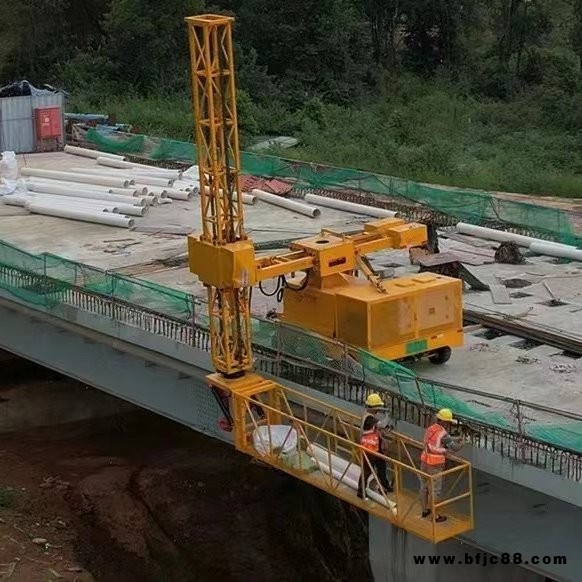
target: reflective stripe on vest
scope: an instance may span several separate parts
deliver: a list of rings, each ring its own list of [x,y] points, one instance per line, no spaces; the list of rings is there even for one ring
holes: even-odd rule
[[[438,447],[438,442],[440,438],[446,434],[446,430],[441,426],[437,424],[433,424],[427,428],[424,438],[424,443],[425,447],[421,455],[421,461],[429,465],[444,465],[446,461],[445,455],[440,453],[433,453],[430,451],[430,447]]]
[[[361,440],[361,445],[365,448],[371,451],[375,452],[379,452],[380,444],[380,437],[378,432],[375,428],[371,430],[362,433]]]

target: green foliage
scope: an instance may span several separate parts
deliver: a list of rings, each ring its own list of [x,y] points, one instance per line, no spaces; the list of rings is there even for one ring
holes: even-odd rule
[[[4,0],[0,4],[0,21],[4,24],[0,42],[0,83],[26,78],[38,85],[47,82],[62,85],[72,94],[70,109],[115,114],[118,120],[132,124],[136,131],[184,140],[192,140],[192,115],[189,75],[189,56],[184,17],[204,10],[229,12],[235,15],[235,51],[237,67],[239,123],[244,147],[260,136],[283,134],[300,137],[300,146],[285,155],[447,184],[573,196],[581,196],[582,155],[582,88],[580,84],[580,58],[582,54],[582,0],[215,0],[205,8],[204,0],[88,0],[80,3],[69,0],[30,1]]]

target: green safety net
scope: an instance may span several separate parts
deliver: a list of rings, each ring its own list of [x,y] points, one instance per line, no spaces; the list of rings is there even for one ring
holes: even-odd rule
[[[243,151],[241,155],[242,171],[247,174],[266,177],[275,177],[292,180],[297,188],[310,188],[334,190],[347,189],[388,197],[400,203],[417,203],[458,220],[475,224],[502,223],[567,244],[582,245],[582,237],[576,234],[567,213],[561,209],[501,198],[484,191],[440,187],[389,176],[352,169],[305,163],[273,156]],[[128,134],[105,136],[94,128],[85,133],[87,142],[104,151],[122,154],[129,153],[154,160],[162,160],[195,163],[197,158],[196,148],[192,143]]]
[[[449,408],[469,425],[473,421],[479,424],[517,432],[543,442],[582,453],[582,421],[568,421],[558,412],[547,411],[526,403],[508,400],[491,395],[478,394],[462,387],[444,386],[420,378],[411,370],[396,362],[385,360],[363,350],[348,348],[338,342],[306,332],[300,329],[275,322],[257,319],[253,321],[253,344],[270,348],[314,366],[321,366],[343,374],[354,380],[360,380],[381,390],[399,394],[407,400],[435,409]]]
[[[582,452],[582,421],[566,421],[559,413],[539,409],[532,405],[514,402],[494,396],[477,395],[469,390],[447,386],[420,379],[410,370],[400,364],[382,359],[372,354],[279,322],[252,318],[253,345],[267,348],[288,358],[294,358],[304,364],[333,371],[348,379],[364,381],[368,385],[399,394],[406,399],[435,409],[447,407],[466,420],[522,433],[546,443],[576,451]],[[70,293],[80,289],[89,292],[94,296],[117,300],[133,306],[140,306],[187,324],[193,323],[208,328],[208,317],[205,309],[194,310],[195,302],[191,295],[145,280],[112,273],[49,253],[34,255],[0,240],[0,288],[21,300],[50,310],[64,304],[80,305]],[[115,317],[115,311],[109,311],[101,315]],[[134,325],[141,325],[138,316]]]
[[[147,308],[163,315],[181,319],[192,319],[194,312],[194,300],[191,295],[145,280],[112,273],[48,253],[36,255],[21,250],[5,242],[0,241],[0,287],[16,297],[29,303],[49,308],[53,308],[67,301],[71,290],[77,288],[130,304]]]

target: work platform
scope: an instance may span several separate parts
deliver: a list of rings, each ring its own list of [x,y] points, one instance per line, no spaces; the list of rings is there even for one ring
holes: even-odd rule
[[[359,443],[361,417],[254,374],[237,379],[226,379],[216,373],[208,377],[211,388],[230,395],[235,448],[432,543],[439,543],[472,530],[474,526],[471,464],[463,458],[447,454],[447,468],[441,473],[430,475],[420,470],[420,456],[423,444],[396,432],[391,434],[389,455],[372,452]],[[376,459],[384,460],[393,485],[393,491],[385,491],[379,481]],[[426,483],[431,494],[429,500],[430,517],[423,518],[419,489],[421,480]],[[433,493],[440,480],[443,484],[441,495],[435,500]],[[358,489],[366,480],[364,498],[358,497]],[[437,523],[436,518],[440,514],[446,516],[446,521]]]

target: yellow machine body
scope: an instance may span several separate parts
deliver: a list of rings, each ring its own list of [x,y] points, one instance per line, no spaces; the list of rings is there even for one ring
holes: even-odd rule
[[[320,288],[309,284],[302,290],[284,289],[284,307],[281,319],[288,323],[369,351],[385,359],[394,360],[428,352],[447,346],[452,348],[463,345],[462,304],[462,281],[425,272],[412,277],[381,281],[386,293],[380,293],[367,281],[348,275],[342,275],[334,278],[332,284]],[[294,286],[300,286],[300,278],[288,282]]]

